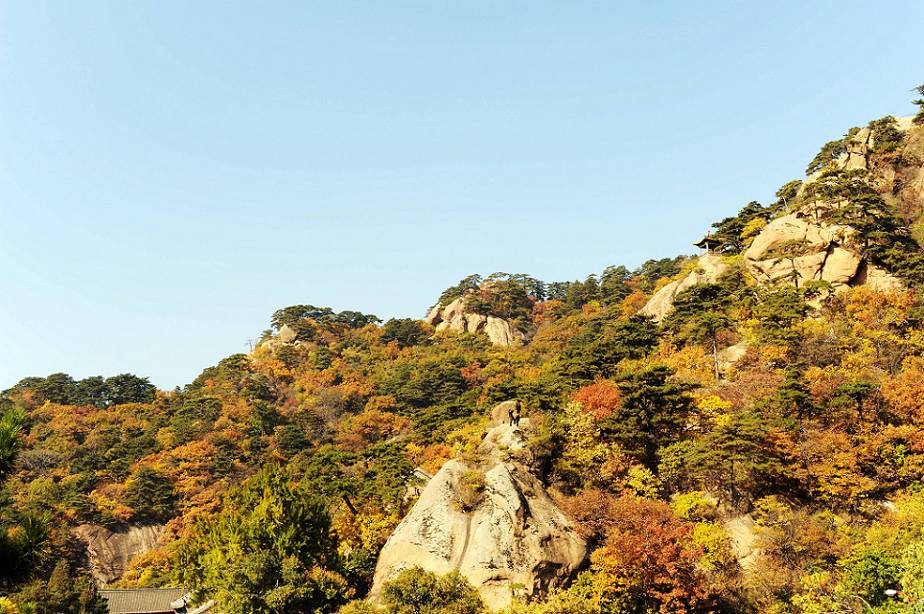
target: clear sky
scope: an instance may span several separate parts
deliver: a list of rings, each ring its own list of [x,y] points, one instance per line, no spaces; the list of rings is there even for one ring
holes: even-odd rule
[[[27,376],[63,371],[78,377],[134,372],[165,388],[184,384],[261,333],[275,308],[300,302],[399,317],[421,317],[440,291],[471,272],[526,272],[548,281],[581,278],[612,263],[635,267],[646,259],[688,253],[709,224],[755,198],[767,203],[778,186],[800,175],[821,144],[876,116],[912,114],[910,89],[924,81],[924,2],[648,2],[390,1],[278,2],[0,0],[0,390]]]

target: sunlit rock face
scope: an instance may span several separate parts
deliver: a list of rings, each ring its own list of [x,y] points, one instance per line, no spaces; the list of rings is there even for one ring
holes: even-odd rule
[[[451,460],[430,480],[416,504],[391,535],[379,557],[370,598],[374,601],[380,598],[383,584],[403,570],[416,566],[440,574],[458,571],[476,587],[487,605],[493,609],[501,609],[510,604],[513,595],[530,596],[544,595],[549,589],[566,584],[582,565],[586,556],[586,544],[575,532],[571,523],[549,497],[539,480],[509,455],[526,446],[526,434],[530,427],[528,418],[521,419],[519,427],[511,426],[507,417],[513,402],[505,402],[495,407],[493,424],[481,444],[478,462]]]
[[[849,246],[856,230],[846,226],[825,224],[814,221],[809,212],[801,211],[774,219],[764,228],[744,254],[745,266],[759,283],[770,285],[785,283],[803,284],[808,281],[824,281],[830,283],[835,292],[846,286],[869,285],[878,289],[888,289],[901,287],[901,282],[889,273],[869,263]],[[799,245],[798,253],[788,255],[779,252],[781,248],[788,245]]]
[[[679,293],[695,285],[705,283],[715,283],[729,268],[722,256],[716,254],[706,253],[699,258],[693,271],[681,279],[670,282],[655,293],[641,310],[642,314],[647,315],[659,322],[673,309],[673,299]]]
[[[87,555],[93,575],[101,585],[107,585],[121,578],[127,570],[133,559],[153,549],[164,531],[164,524],[128,524],[110,528],[98,525],[84,524],[73,529],[74,534],[85,543]]]
[[[525,336],[506,320],[493,316],[474,313],[466,310],[464,298],[459,297],[446,305],[438,304],[432,308],[426,319],[437,331],[449,330],[474,334],[484,333],[494,345],[505,347],[522,344]]]

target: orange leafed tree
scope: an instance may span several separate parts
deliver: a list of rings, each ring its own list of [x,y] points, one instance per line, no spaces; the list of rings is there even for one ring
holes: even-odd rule
[[[595,419],[602,420],[612,415],[621,406],[621,396],[618,388],[612,380],[600,379],[593,383],[582,387],[573,394],[572,400],[580,404],[584,411],[594,416]]]
[[[361,413],[341,421],[336,438],[338,444],[341,448],[351,451],[358,451],[373,443],[384,441],[406,432],[410,426],[410,422],[407,418],[388,412],[375,409],[367,409]]]
[[[903,363],[901,371],[893,377],[886,379],[881,387],[882,393],[897,416],[904,421],[918,422],[924,419],[924,358],[918,357],[908,357]]]
[[[580,532],[592,543],[602,543],[591,555],[592,586],[599,599],[619,608],[619,604],[646,604],[645,611],[672,612],[707,610],[714,597],[707,579],[698,564],[703,551],[692,539],[693,525],[676,517],[666,502],[628,496],[615,497],[601,491],[589,490],[565,501],[565,506],[578,523]]]

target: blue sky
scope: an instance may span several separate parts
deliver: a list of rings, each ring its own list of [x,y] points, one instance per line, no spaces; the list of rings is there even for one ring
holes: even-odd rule
[[[401,317],[420,317],[442,289],[471,272],[527,272],[548,281],[581,278],[610,264],[638,265],[646,259],[686,253],[709,224],[755,198],[766,203],[778,186],[800,175],[822,143],[878,116],[912,114],[910,89],[924,80],[924,2],[870,2],[519,2],[515,1],[263,2],[40,2],[0,2],[0,333],[0,389],[28,376],[63,371],[78,377],[134,372],[165,388],[181,385],[259,335],[275,308],[299,302]]]

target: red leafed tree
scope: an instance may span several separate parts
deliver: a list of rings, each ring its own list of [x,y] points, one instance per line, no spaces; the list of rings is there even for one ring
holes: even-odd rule
[[[600,379],[577,390],[572,396],[572,400],[580,404],[584,411],[594,416],[599,421],[612,415],[621,405],[621,396],[619,390],[615,383],[606,379]]]
[[[590,490],[566,501],[566,507],[574,516],[582,533],[592,544],[601,544],[591,555],[591,571],[594,575],[593,583],[599,599],[614,603],[633,604],[641,611],[677,612],[708,611],[715,601],[707,579],[696,564],[704,551],[691,540],[692,525],[676,517],[666,502],[627,496],[618,498],[600,491]]]

